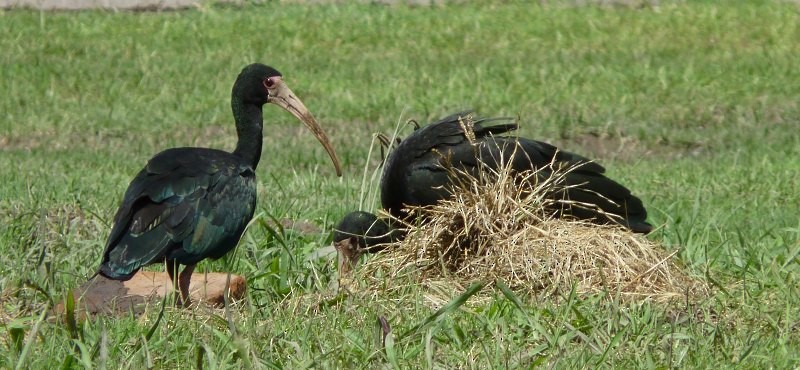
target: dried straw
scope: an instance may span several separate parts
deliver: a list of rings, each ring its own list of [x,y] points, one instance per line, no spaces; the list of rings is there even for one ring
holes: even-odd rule
[[[593,224],[584,221],[556,218],[552,210],[562,206],[593,207],[589,204],[579,204],[555,200],[550,195],[564,190],[564,175],[575,168],[562,168],[552,165],[534,172],[516,173],[508,166],[495,171],[486,165],[476,178],[452,168],[454,177],[459,179],[453,186],[455,197],[432,206],[410,209],[422,222],[404,224],[408,231],[406,239],[391,246],[364,264],[357,276],[367,289],[386,291],[421,284],[430,290],[429,300],[435,303],[447,300],[448,293],[457,294],[459,287],[464,287],[475,281],[502,281],[518,294],[540,296],[561,295],[574,289],[580,294],[608,293],[609,298],[624,300],[642,300],[667,301],[706,293],[705,285],[687,275],[674,257],[677,251],[670,253],[645,237],[618,226]]]

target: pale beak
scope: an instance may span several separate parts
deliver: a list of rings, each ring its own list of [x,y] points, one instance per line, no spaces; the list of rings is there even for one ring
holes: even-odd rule
[[[342,176],[342,172],[339,160],[328,138],[323,130],[302,102],[286,85],[282,80],[277,79],[276,83],[273,87],[269,89],[269,95],[268,102],[279,106],[292,114],[306,125],[316,137],[323,146],[329,155],[336,169],[337,176]]]
[[[353,240],[355,238],[349,238],[338,242],[334,242],[334,246],[338,253],[338,267],[340,280],[344,278],[351,278],[355,267],[362,253],[358,248],[357,241]]]

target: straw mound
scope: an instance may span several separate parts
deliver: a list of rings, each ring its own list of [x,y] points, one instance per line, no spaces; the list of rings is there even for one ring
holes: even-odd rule
[[[458,172],[460,183],[454,185],[456,197],[429,207],[411,209],[414,213],[426,220],[417,224],[405,224],[409,231],[406,239],[387,248],[364,265],[358,275],[366,286],[386,291],[416,284],[445,293],[456,294],[471,282],[501,280],[518,294],[544,296],[568,294],[574,286],[578,294],[606,293],[623,300],[643,300],[666,301],[705,293],[705,285],[687,276],[671,254],[643,236],[617,226],[592,224],[584,221],[559,219],[546,210],[565,206],[588,207],[593,205],[551,200],[547,195],[563,190],[563,177],[571,168],[555,168],[551,164],[547,172],[513,173],[508,167],[497,171],[485,167],[477,178]]]

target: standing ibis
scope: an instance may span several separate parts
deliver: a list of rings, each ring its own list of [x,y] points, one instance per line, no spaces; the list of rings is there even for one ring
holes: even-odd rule
[[[520,137],[500,136],[518,128],[517,124],[502,118],[468,118],[470,111],[453,114],[415,131],[399,143],[386,159],[380,184],[381,206],[393,216],[402,219],[409,217],[406,210],[408,206],[428,206],[451,196],[454,184],[458,183],[455,169],[477,178],[481,164],[495,170],[509,164],[513,172],[538,171],[538,176],[548,176],[556,169],[571,168],[559,185],[563,190],[552,192],[550,197],[572,201],[552,210],[554,214],[601,223],[615,223],[638,233],[649,233],[653,227],[646,221],[647,213],[640,199],[631,194],[630,190],[604,175],[605,169],[600,165],[580,155],[560,150],[550,144]],[[365,252],[375,251],[372,245],[378,238],[350,238],[346,235],[368,235],[366,226],[379,229],[389,226],[385,221],[370,216],[371,223],[355,221],[368,219],[365,215],[355,216],[355,212],[346,216],[338,226],[333,238],[338,250],[356,249]],[[358,241],[359,246],[346,244]]]
[[[261,157],[263,122],[262,107],[269,102],[288,111],[307,126],[321,143],[332,159],[337,175],[342,176],[339,161],[329,140],[309,111],[284,82],[281,73],[271,67],[261,64],[251,64],[243,69],[233,85],[231,103],[238,139],[234,152],[203,148],[172,148],[155,155],[130,183],[117,212],[106,244],[98,274],[114,280],[128,280],[142,267],[150,264],[166,262],[169,277],[174,283],[179,263],[186,266],[177,278],[181,302],[188,305],[190,278],[196,264],[205,258],[218,259],[234,248],[252,217],[256,206],[256,182],[255,171]]]

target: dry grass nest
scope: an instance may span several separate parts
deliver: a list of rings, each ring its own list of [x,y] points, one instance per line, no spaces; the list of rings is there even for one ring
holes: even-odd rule
[[[363,283],[364,293],[377,294],[414,285],[427,287],[426,297],[436,305],[461,292],[469,283],[502,281],[517,294],[540,297],[569,295],[573,288],[581,295],[606,293],[609,298],[625,301],[648,300],[663,302],[679,299],[698,298],[707,294],[707,285],[689,276],[675,257],[676,252],[669,253],[656,243],[619,226],[593,224],[585,221],[557,218],[547,211],[561,206],[588,207],[593,205],[554,200],[547,195],[563,190],[564,175],[575,168],[556,168],[552,165],[537,172],[515,173],[508,168],[493,170],[485,166],[477,177],[458,172],[460,182],[454,185],[454,197],[429,207],[411,209],[426,222],[404,225],[408,230],[408,236],[367,261],[357,272],[356,279]]]

